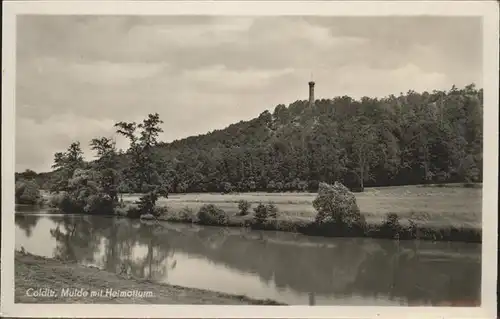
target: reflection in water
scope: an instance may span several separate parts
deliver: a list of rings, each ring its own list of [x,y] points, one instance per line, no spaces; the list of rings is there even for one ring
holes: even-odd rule
[[[41,211],[41,209],[39,206],[33,205],[15,204],[15,208],[16,212],[31,213],[37,213]]]
[[[315,305],[315,296],[313,292],[310,292],[309,295],[309,305]]]
[[[34,228],[37,224],[40,219],[40,216],[34,215],[16,214],[15,221],[16,226],[18,229],[22,229],[27,237],[30,237]]]
[[[437,304],[443,301],[462,300],[480,300],[480,266],[481,246],[476,244],[417,242],[398,242],[386,240],[308,237],[292,233],[264,232],[164,223],[151,225],[128,219],[96,216],[43,216],[16,214],[16,248],[25,245],[32,254],[45,254],[41,246],[53,245],[54,249],[50,256],[98,266],[106,270],[160,282],[246,295],[257,298],[269,298],[292,304],[316,305],[333,304],[374,305],[391,305],[410,304],[414,305]]]

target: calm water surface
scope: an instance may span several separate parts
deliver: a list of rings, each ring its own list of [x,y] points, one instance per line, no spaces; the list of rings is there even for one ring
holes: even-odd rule
[[[437,305],[444,301],[480,300],[481,245],[461,243],[441,243],[406,241],[310,237],[288,233],[250,231],[165,223],[149,224],[123,218],[109,217],[44,214],[44,211],[22,212],[16,212],[16,249],[22,248],[33,254],[76,261],[82,264],[95,266],[114,272],[126,272],[135,276],[159,282],[236,294],[241,294],[256,298],[267,298],[297,305]]]

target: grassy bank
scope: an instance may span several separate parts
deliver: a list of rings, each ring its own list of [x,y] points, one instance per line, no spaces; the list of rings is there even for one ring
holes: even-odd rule
[[[204,290],[156,283],[145,280],[124,277],[117,274],[105,271],[92,267],[86,267],[75,263],[45,258],[16,251],[15,256],[15,303],[118,303],[129,304],[134,303],[145,304],[210,304],[233,305],[277,305],[281,304],[270,300],[262,300],[252,299],[244,296],[227,294]],[[49,293],[42,288],[47,288],[54,292],[54,296],[34,297],[35,291]],[[103,291],[102,295],[90,296],[90,292],[99,292]],[[66,287],[75,295],[64,295]],[[132,296],[119,296],[122,292],[132,294]],[[89,292],[88,296],[83,296],[84,291]]]
[[[356,200],[361,212],[369,223],[379,223],[383,221],[388,213],[396,213],[402,221],[411,219],[424,221],[435,226],[446,226],[451,225],[456,227],[481,228],[482,210],[482,188],[464,188],[459,184],[454,186],[449,184],[445,187],[421,186],[405,186],[366,188],[363,193],[354,193]],[[313,193],[259,193],[205,194],[170,194],[168,199],[161,198],[157,201],[159,206],[166,206],[172,211],[180,211],[186,208],[196,212],[204,204],[213,204],[222,209],[230,215],[235,215],[239,213],[238,202],[243,199],[251,204],[250,211],[260,203],[273,203],[279,209],[279,215],[288,219],[312,221],[317,213],[313,207],[312,202],[317,194]],[[123,195],[124,202],[132,202],[138,199],[139,195]]]
[[[482,230],[478,227],[473,227],[449,225],[436,225],[422,221],[417,221],[410,219],[400,221],[399,219],[394,221],[389,218],[380,222],[368,222],[365,228],[346,228],[336,225],[317,225],[311,220],[291,218],[287,216],[280,216],[276,218],[267,218],[264,222],[256,223],[253,214],[242,216],[235,214],[228,214],[226,221],[221,223],[215,222],[208,223],[202,222],[197,218],[196,214],[190,213],[186,209],[179,212],[174,211],[170,211],[162,215],[157,219],[169,222],[189,223],[212,226],[235,227],[246,227],[257,230],[264,230],[294,232],[300,233],[311,236],[338,237],[360,237],[388,239],[410,240],[414,239],[440,241],[453,241],[479,243],[482,241]]]
[[[440,187],[434,185],[420,186],[407,186],[368,188],[362,193],[355,193],[357,203],[368,225],[362,229],[342,228],[337,225],[319,226],[314,223],[316,212],[312,204],[317,193],[261,193],[221,194],[171,194],[168,199],[159,199],[157,208],[161,213],[159,219],[164,221],[201,224],[205,225],[235,227],[249,227],[254,229],[287,231],[319,236],[334,237],[345,236],[395,239],[414,239],[446,241],[481,242],[482,218],[481,209],[482,189],[477,187],[466,188],[461,185]],[[200,208],[209,203],[221,211],[223,218],[206,221],[199,220],[198,215]],[[268,217],[260,223],[256,223],[254,209],[260,204],[269,204],[273,204],[276,209],[276,216]],[[118,210],[123,216],[136,206],[132,203],[137,200],[140,195],[123,195],[125,206]],[[248,203],[248,213],[243,215],[238,205],[242,200]]]
[[[481,208],[482,188],[453,187],[449,184],[444,187],[433,186],[407,186],[372,188],[367,188],[364,193],[354,193],[360,209],[367,222],[367,227],[363,229],[343,228],[336,225],[322,226],[314,224],[315,211],[312,202],[317,194],[313,193],[273,193],[216,194],[198,194],[172,195],[167,199],[159,202],[164,212],[159,219],[172,222],[183,222],[200,224],[196,214],[203,205],[210,203],[223,210],[227,217],[222,223],[215,221],[209,225],[236,227],[249,227],[257,229],[287,231],[329,237],[361,237],[399,239],[415,239],[445,241],[480,242],[482,237]],[[252,210],[260,203],[273,203],[278,210],[276,218],[268,218],[262,223],[255,223],[255,214]],[[248,215],[242,216],[237,204],[242,200],[247,201],[250,205]],[[129,196],[124,199],[130,202],[135,196]]]

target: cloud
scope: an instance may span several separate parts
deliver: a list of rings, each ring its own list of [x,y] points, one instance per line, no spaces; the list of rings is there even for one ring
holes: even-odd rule
[[[167,51],[171,48],[180,47],[184,49],[204,49],[222,44],[230,44],[238,40],[241,34],[247,32],[253,22],[253,18],[243,18],[227,19],[221,18],[218,22],[185,24],[180,29],[177,25],[167,24],[138,25],[131,28],[127,35],[128,39],[136,44],[139,40],[137,47],[148,50],[152,45],[158,49]],[[149,54],[155,55],[154,51]]]
[[[77,63],[71,64],[67,71],[69,76],[73,75],[76,79],[78,81],[85,83],[91,82],[98,85],[117,85],[124,84],[143,79],[155,76],[168,66],[167,65],[158,63],[116,63],[105,61],[100,61],[92,63]]]
[[[392,94],[406,93],[410,89],[418,92],[422,92],[431,88],[440,89],[448,89],[449,80],[445,73],[433,72],[425,72],[414,64],[410,63],[406,65],[389,71],[382,69],[371,69],[367,70],[362,66],[353,66],[345,67],[339,70],[344,75],[338,85],[338,91],[350,96],[358,99],[364,96],[386,96]],[[355,89],[356,86],[364,87],[363,91]],[[393,83],[389,89],[387,86],[387,82]]]
[[[381,96],[414,90],[418,91],[450,88],[453,84],[460,86],[473,82],[481,87],[482,51],[481,19],[466,17],[294,17],[163,16],[37,16],[19,16],[17,23],[16,120],[16,169],[49,170],[54,152],[64,150],[74,138],[86,144],[94,137],[113,133],[113,123],[120,121],[139,121],[152,112],[158,112],[164,121],[162,140],[169,141],[222,128],[234,122],[251,118],[279,104],[307,98],[307,82],[313,73],[318,98],[331,98],[338,95],[365,96]]]
[[[223,65],[213,65],[208,67],[192,70],[186,70],[183,75],[187,82],[192,81],[204,86],[205,90],[209,88],[212,90],[236,90],[243,91],[251,89],[261,89],[266,86],[272,86],[274,80],[280,77],[284,77],[293,73],[294,69],[291,68],[279,70],[256,70],[252,69],[242,70],[232,70]],[[218,78],[219,79],[223,79],[223,81],[213,81]]]
[[[101,120],[77,117],[70,114],[64,114],[60,115],[53,115],[42,123],[38,123],[30,119],[18,118],[16,122],[16,166],[25,168],[24,167],[33,169],[37,171],[46,171],[52,163],[54,152],[65,151],[71,142],[80,141],[82,149],[85,153],[87,160],[93,157],[89,144],[92,138],[103,136],[111,137],[114,135],[113,128],[114,122],[107,120]]]

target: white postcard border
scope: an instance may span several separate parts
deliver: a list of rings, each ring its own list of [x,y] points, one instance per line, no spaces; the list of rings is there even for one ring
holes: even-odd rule
[[[3,3],[2,88],[2,187],[1,314],[5,316],[28,317],[101,317],[218,318],[405,318],[494,318],[496,313],[497,245],[498,191],[498,105],[499,33],[498,4],[494,1],[416,1],[412,2],[388,1],[168,1],[161,2],[131,1],[7,1]],[[312,15],[335,16],[431,15],[454,16],[483,16],[483,22],[484,145],[483,202],[482,289],[482,306],[477,308],[414,307],[288,306],[230,306],[148,305],[42,304],[14,304],[14,224],[15,118],[15,71],[16,16],[20,14],[160,15],[184,15],[188,14],[249,16],[254,15]]]

